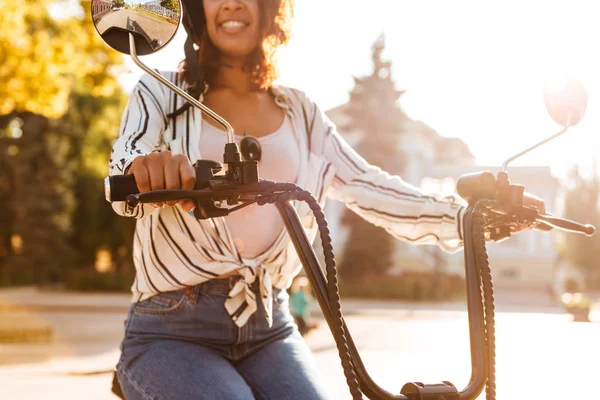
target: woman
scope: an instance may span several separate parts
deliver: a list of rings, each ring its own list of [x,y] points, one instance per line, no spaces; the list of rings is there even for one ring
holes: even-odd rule
[[[117,375],[127,398],[135,399],[322,399],[328,396],[310,353],[290,315],[286,290],[301,267],[275,207],[248,207],[225,218],[198,221],[188,213],[195,205],[187,202],[143,205],[128,210],[122,202],[113,204],[118,214],[138,218],[134,242],[134,259],[137,275],[132,287],[133,301],[126,323]],[[180,72],[165,73],[166,77],[187,90],[231,123],[236,132],[246,132],[261,141],[260,174],[265,179],[294,182],[313,193],[323,205],[327,196],[341,201],[368,221],[382,227],[399,239],[418,244],[437,244],[450,253],[461,248],[460,219],[464,202],[456,197],[439,198],[425,195],[418,189],[368,163],[348,146],[322,111],[299,90],[272,85],[276,76],[274,58],[276,48],[289,40],[293,0],[184,0],[184,25],[188,33],[185,61]],[[110,165],[111,174],[134,174],[140,192],[161,189],[193,188],[195,179],[192,163],[201,158],[221,161],[226,133],[148,75],[143,77],[134,89],[122,120],[120,138],[115,142]],[[294,204],[311,239],[316,236],[316,223],[305,203]]]

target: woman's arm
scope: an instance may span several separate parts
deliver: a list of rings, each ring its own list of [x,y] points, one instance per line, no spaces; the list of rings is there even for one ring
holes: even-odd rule
[[[327,194],[332,198],[344,202],[346,206],[368,221],[383,228],[395,237],[414,244],[437,244],[447,252],[457,252],[462,246],[462,234],[461,219],[466,202],[457,195],[444,197],[438,194],[427,194],[418,188],[402,180],[399,176],[391,175],[377,167],[369,164],[341,138],[335,126],[323,112],[307,98],[304,103],[305,111],[310,133],[311,151],[321,155],[336,167],[336,174],[332,186]]]
[[[137,157],[149,154],[163,149],[162,142],[162,135],[167,126],[167,119],[162,108],[165,102],[164,93],[157,80],[145,73],[133,89],[121,120],[120,135],[113,145],[109,166],[109,175],[118,175],[127,173],[130,166]],[[132,209],[128,209],[125,202],[112,202],[113,208],[119,215],[140,218],[146,217],[157,210],[149,204],[141,204]]]

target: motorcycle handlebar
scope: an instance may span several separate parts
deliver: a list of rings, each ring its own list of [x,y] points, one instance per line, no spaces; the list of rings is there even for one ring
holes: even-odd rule
[[[128,196],[134,194],[138,194],[139,190],[136,183],[134,175],[114,175],[105,178],[105,195],[107,201],[112,202],[126,201]],[[582,233],[588,236],[594,235],[595,227],[588,224],[582,224],[566,219],[548,215],[538,215],[536,218],[537,221],[551,227],[571,232]]]
[[[107,201],[112,202],[116,202],[125,201],[129,195],[138,194],[139,190],[136,183],[134,175],[113,175],[105,178],[105,196]]]

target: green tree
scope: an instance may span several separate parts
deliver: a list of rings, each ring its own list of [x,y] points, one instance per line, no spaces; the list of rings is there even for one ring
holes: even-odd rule
[[[587,180],[582,178],[578,170],[574,169],[571,174],[572,188],[566,193],[565,200],[564,217],[570,219],[600,227],[600,212],[599,208],[600,186],[600,177],[595,173],[592,178]],[[560,250],[561,256],[579,268],[584,275],[589,289],[600,289],[600,269],[598,265],[600,258],[600,235],[597,234],[591,237],[578,234],[567,233],[563,235],[563,245]]]
[[[180,9],[179,2],[178,0],[161,0],[160,5],[174,12],[178,13]]]
[[[402,174],[402,155],[398,145],[402,134],[402,124],[407,118],[398,105],[398,100],[404,92],[396,89],[392,76],[392,62],[383,60],[382,55],[385,48],[385,41],[383,35],[372,46],[373,71],[370,75],[355,79],[355,85],[351,93],[347,111],[350,118],[352,128],[363,132],[362,138],[355,149],[370,163],[378,166],[392,174]],[[383,229],[365,221],[353,212],[346,209],[342,222],[350,227],[349,238],[345,245],[343,261],[340,267],[340,274],[343,280],[358,280],[366,274],[383,273],[393,265],[394,238]]]
[[[89,1],[80,1],[79,16],[65,16],[67,1],[30,0],[18,3],[10,2],[4,4],[0,19],[0,78],[4,84],[0,86],[0,155],[2,167],[0,175],[0,213],[3,217],[0,232],[0,283],[44,282],[56,279],[77,257],[71,241],[74,234],[73,215],[78,207],[75,191],[77,172],[84,169],[74,156],[77,137],[82,138],[89,132],[65,124],[65,115],[72,111],[73,100],[79,93],[98,98],[109,98],[121,95],[116,76],[123,57],[105,45],[97,34],[91,21]],[[102,109],[96,109],[92,114],[102,115]]]
[[[122,64],[122,56],[118,53],[106,48],[91,22],[89,1],[80,1],[84,17],[53,18],[50,13],[50,6],[68,5],[69,1],[28,0],[21,2],[6,2],[3,6],[0,15],[0,75],[3,83],[0,87],[0,116],[15,112],[28,112],[48,118],[57,118],[66,113],[70,94],[75,84],[83,84],[91,94],[102,96],[111,95],[118,87],[118,83],[114,77],[118,70],[114,67]]]
[[[124,260],[116,266],[127,269],[130,265],[132,240],[136,220],[120,217],[115,214],[110,205],[104,198],[103,179],[106,175],[112,144],[118,133],[120,117],[127,97],[120,91],[109,97],[99,97],[77,92],[72,95],[70,111],[61,120],[61,126],[72,133],[70,161],[74,167],[74,192],[78,203],[73,215],[73,232],[71,244],[78,249],[75,262],[75,266],[90,267],[94,263],[96,250],[100,248],[109,248],[114,260]]]

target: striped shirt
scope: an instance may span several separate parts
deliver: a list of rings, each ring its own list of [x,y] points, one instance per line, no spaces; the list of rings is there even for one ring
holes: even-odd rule
[[[383,228],[396,238],[415,244],[436,244],[448,252],[458,251],[462,245],[460,221],[465,202],[457,196],[442,196],[424,193],[419,189],[367,162],[344,141],[329,118],[301,91],[285,87],[273,87],[271,91],[277,105],[285,111],[290,119],[300,151],[300,170],[296,184],[312,193],[323,207],[328,197],[339,201],[368,221]],[[142,203],[129,211],[124,202],[115,202],[112,207],[119,215],[137,218],[133,252],[136,277],[132,286],[132,302],[139,302],[159,293],[193,286],[226,274],[238,272],[242,277],[231,290],[224,306],[240,328],[257,309],[257,298],[251,287],[259,279],[260,295],[270,320],[273,288],[287,289],[301,268],[300,261],[285,230],[280,233],[267,251],[252,259],[242,257],[223,218],[199,220],[175,207],[156,208]],[[201,158],[201,111],[192,107],[174,119],[166,116],[181,106],[186,101],[147,74],[142,77],[133,90],[122,118],[119,137],[114,143],[109,164],[110,175],[122,174],[137,156],[163,150],[186,155],[192,163]],[[313,241],[319,229],[307,203],[295,201],[294,205],[309,239]],[[165,77],[184,89],[188,86],[180,74],[173,72],[160,72]]]

